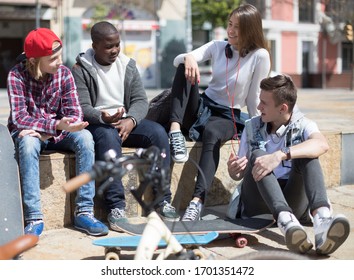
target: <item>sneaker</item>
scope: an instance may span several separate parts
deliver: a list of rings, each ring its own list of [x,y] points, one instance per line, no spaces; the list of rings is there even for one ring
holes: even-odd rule
[[[277,223],[278,227],[282,233],[285,237],[285,242],[288,249],[295,252],[301,253],[305,253],[311,249],[313,245],[307,236],[307,233],[293,214],[289,212],[281,212],[283,215],[279,214],[278,222]]]
[[[202,207],[202,203],[193,201],[191,201],[185,212],[184,216],[182,217],[182,221],[195,221],[200,220],[200,218]]]
[[[169,202],[165,201],[164,200],[162,204],[158,209],[157,207],[156,212],[160,215],[163,220],[170,221],[178,221],[180,218],[179,214],[176,211],[175,207],[172,206]]]
[[[92,235],[96,236],[107,235],[109,231],[108,227],[104,224],[95,218],[92,212],[81,212],[83,213],[78,213],[74,218],[74,227],[78,229],[84,231],[89,234]]]
[[[348,219],[343,215],[337,215],[333,217],[325,218],[320,217],[317,213],[314,217],[314,228],[315,238],[316,252],[317,254],[326,255],[333,253],[337,249],[344,243],[348,236],[350,231],[350,227]]]
[[[121,232],[122,231],[118,226],[117,224],[120,222],[127,222],[127,220],[124,209],[115,208],[110,210],[112,211],[108,214],[107,219],[109,223],[111,229],[117,231]]]
[[[185,145],[185,138],[180,130],[176,132],[171,132],[169,133],[170,143],[171,156],[175,163],[183,163],[187,161],[189,157],[188,152]]]
[[[43,220],[31,220],[33,221],[29,221],[24,229],[24,233],[26,234],[30,234],[34,235],[39,236],[42,234],[44,228],[44,224]]]

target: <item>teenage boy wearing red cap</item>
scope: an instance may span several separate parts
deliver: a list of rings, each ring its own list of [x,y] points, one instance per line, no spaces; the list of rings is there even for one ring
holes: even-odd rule
[[[43,215],[41,210],[39,164],[39,155],[44,150],[62,150],[75,152],[76,158],[76,173],[78,174],[89,171],[94,163],[94,143],[90,132],[84,128],[89,124],[83,121],[82,109],[79,104],[75,83],[70,70],[62,64],[62,42],[52,31],[46,28],[39,28],[30,32],[25,39],[24,48],[26,59],[13,67],[9,73],[7,81],[7,86],[10,108],[10,115],[8,121],[8,128],[16,145],[22,188],[23,203],[24,207],[25,233],[30,234],[40,235],[44,229]],[[80,187],[77,192],[74,225],[78,229],[84,231],[91,235],[108,235],[108,227],[94,217],[93,212],[93,198],[95,194],[94,180]]]

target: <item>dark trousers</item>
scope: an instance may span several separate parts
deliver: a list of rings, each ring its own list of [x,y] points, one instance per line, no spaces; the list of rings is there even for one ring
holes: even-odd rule
[[[293,213],[299,220],[308,221],[308,210],[312,211],[322,206],[329,207],[321,166],[318,158],[312,159],[292,159],[292,166],[288,180],[278,180],[272,172],[259,181],[255,182],[251,173],[256,158],[267,153],[259,149],[253,152],[245,172],[241,193],[241,200],[244,214],[249,217],[262,214],[267,214],[271,213],[276,220],[280,211],[288,211]]]
[[[212,114],[205,126],[202,136],[202,150],[199,165],[201,170],[205,177],[205,181],[199,170],[198,174],[193,197],[198,197],[205,201],[206,191],[212,184],[219,162],[221,145],[232,138],[235,134],[233,121],[216,115],[212,113]],[[197,119],[197,115],[200,97],[198,85],[197,84],[192,86],[187,82],[184,73],[184,64],[180,64],[177,69],[172,88],[171,115],[170,121],[179,123],[183,132],[186,133]]]
[[[92,133],[95,144],[95,150],[96,160],[104,160],[104,155],[108,150],[112,149],[117,153],[117,157],[122,156],[122,147],[141,148],[147,148],[153,145],[166,152],[166,156],[163,167],[167,169],[170,174],[170,152],[168,136],[164,128],[159,124],[155,122],[143,119],[132,131],[126,140],[122,144],[122,140],[118,133],[118,130],[111,126],[102,124],[98,125],[90,125],[86,128]],[[124,209],[126,205],[125,200],[124,188],[121,179],[115,179],[108,187],[105,193],[105,200],[109,209],[117,208]],[[163,194],[163,195],[159,202],[165,201],[171,202],[171,195],[170,188]],[[157,190],[153,189],[154,194],[156,194]]]

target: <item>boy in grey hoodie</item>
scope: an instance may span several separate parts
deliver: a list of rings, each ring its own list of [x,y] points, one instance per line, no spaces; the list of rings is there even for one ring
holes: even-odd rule
[[[88,130],[92,133],[95,143],[96,160],[104,160],[104,153],[112,148],[120,157],[122,147],[135,147],[146,148],[153,145],[166,152],[165,168],[170,169],[170,157],[169,142],[167,134],[163,127],[158,123],[144,119],[148,109],[148,100],[135,61],[129,58],[120,52],[120,36],[118,31],[111,23],[103,21],[95,24],[91,30],[92,47],[85,52],[78,55],[77,61],[72,70],[84,115],[84,120],[89,122]],[[115,223],[125,218],[125,200],[124,189],[121,180],[115,179],[110,185],[105,193],[105,200],[110,211],[108,219],[111,229],[118,230]],[[178,221],[179,217],[171,203],[171,194],[169,187],[156,206],[158,213],[165,219]]]

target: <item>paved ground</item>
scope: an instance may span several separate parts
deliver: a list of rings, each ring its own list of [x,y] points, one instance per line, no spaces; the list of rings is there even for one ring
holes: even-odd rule
[[[317,121],[319,127],[323,130],[348,132],[354,132],[354,93],[347,90],[325,90],[315,89],[313,90],[300,90],[298,102],[303,111],[311,118]],[[28,260],[42,260],[46,259],[61,260],[98,260],[103,259],[104,254],[103,249],[92,245],[92,240],[97,238],[88,236],[70,228],[63,229],[48,231],[44,232],[38,245],[29,251],[23,254],[23,259]],[[249,235],[249,246],[242,249],[235,248],[232,239],[229,238],[215,241],[201,249],[208,258],[217,259],[226,259],[236,257],[243,259],[245,258],[245,254],[262,251],[281,252],[288,252],[278,229],[275,227],[267,230],[259,234]],[[351,220],[351,232],[349,237],[345,244],[329,257],[318,257],[313,250],[307,256],[311,259],[354,260],[354,236],[353,232],[354,222],[354,186],[350,185],[348,186],[339,186],[328,190],[329,196],[333,204],[335,213],[343,213]],[[0,122],[5,124],[9,112],[6,92],[0,89]],[[150,98],[162,90],[148,90],[148,94]],[[125,259],[133,259],[133,252],[126,252]],[[313,241],[313,233],[311,227],[306,227],[310,237]],[[119,233],[111,231],[109,236],[118,236]],[[222,211],[220,207],[211,209],[217,211]]]
[[[58,229],[44,232],[38,245],[23,255],[23,259],[30,260],[41,260],[45,259],[64,260],[77,260],[81,259],[90,260],[104,260],[104,248],[92,245],[92,241],[98,238],[86,235],[71,228]],[[284,244],[284,239],[277,227],[273,227],[258,234],[246,235],[250,245],[242,249],[236,248],[232,238],[221,239],[213,242],[209,245],[203,247],[202,251],[207,258],[219,260],[223,260],[231,258],[238,258],[242,259],[248,254],[267,251],[267,253],[283,254],[287,254],[288,250]],[[345,244],[329,257],[318,257],[313,249],[306,257],[313,259],[348,260],[354,260],[354,235],[353,231],[354,223],[354,186],[342,186],[337,188],[329,189],[329,196],[333,205],[335,213],[343,213],[351,220],[351,233]],[[122,259],[131,260],[133,258],[134,251],[123,251]],[[305,227],[312,241],[314,240],[312,227]],[[208,211],[222,211],[225,207],[213,207]],[[119,232],[110,231],[109,237],[120,236]],[[305,256],[295,255],[300,258]]]

